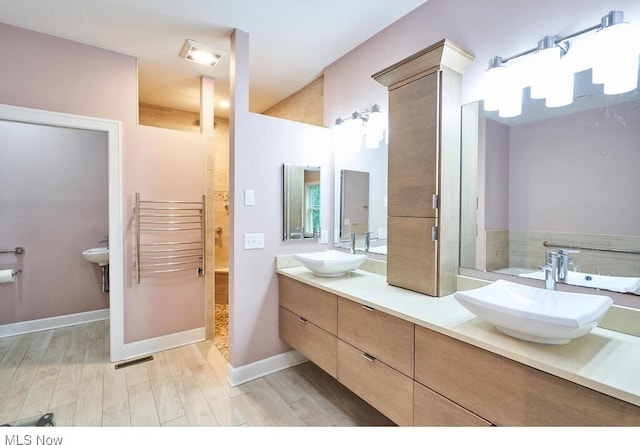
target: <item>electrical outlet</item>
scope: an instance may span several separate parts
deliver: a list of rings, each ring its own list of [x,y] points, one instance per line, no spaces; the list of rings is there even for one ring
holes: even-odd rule
[[[245,233],[244,236],[244,250],[259,249],[264,249],[264,233]]]

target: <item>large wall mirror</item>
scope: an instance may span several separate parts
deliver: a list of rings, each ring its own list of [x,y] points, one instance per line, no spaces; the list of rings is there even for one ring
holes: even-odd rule
[[[637,89],[627,94],[606,96],[602,94],[602,85],[591,85],[591,70],[577,73],[575,80],[575,99],[572,105],[558,108],[545,108],[543,100],[524,100],[522,115],[501,120],[495,112],[484,112],[482,102],[463,105],[462,155],[461,268],[540,279],[543,275],[538,269],[544,262],[545,252],[568,248],[571,260],[566,284],[597,288],[640,295],[640,204],[640,125],[640,96]],[[522,97],[529,97],[527,88]]]
[[[301,166],[289,164],[283,164],[283,240],[293,240],[316,239],[320,237],[320,167]]]
[[[334,212],[335,218],[334,247],[340,249],[350,249],[351,234],[355,233],[355,250],[364,251],[375,254],[386,255],[387,199],[387,167],[388,151],[386,142],[382,139],[376,148],[366,148],[363,143],[361,147],[341,147],[335,150],[335,176],[334,191],[335,201]]]

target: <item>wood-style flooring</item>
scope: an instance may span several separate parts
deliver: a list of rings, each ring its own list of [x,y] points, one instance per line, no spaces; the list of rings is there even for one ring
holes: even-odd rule
[[[225,379],[227,362],[211,340],[153,354],[153,360],[119,369],[109,362],[108,321],[96,322],[0,339],[0,425],[53,412],[56,426],[355,426],[394,425],[391,421],[352,393],[311,362],[307,362],[232,388]]]

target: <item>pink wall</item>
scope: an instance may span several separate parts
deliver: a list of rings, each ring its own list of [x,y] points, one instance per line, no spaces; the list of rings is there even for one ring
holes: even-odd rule
[[[126,343],[204,326],[203,301],[204,279],[192,277],[189,282],[178,276],[164,276],[137,284],[132,279],[132,236],[131,215],[133,207],[133,195],[137,190],[157,199],[172,199],[168,196],[201,196],[205,189],[205,140],[204,136],[137,126],[137,63],[135,58],[10,26],[0,23],[0,59],[4,61],[0,74],[0,103],[120,121],[122,130],[123,229],[125,238],[124,335]]]
[[[278,289],[275,271],[275,256],[324,249],[317,241],[282,242],[282,163],[321,166],[321,227],[329,229],[331,218],[331,191],[333,184],[331,165],[330,133],[327,129],[248,112],[248,93],[249,89],[248,68],[249,35],[237,30],[232,40],[232,67],[234,92],[230,114],[231,153],[230,168],[231,174],[230,183],[232,200],[230,220],[232,244],[230,258],[229,293],[230,297],[230,365],[237,367],[276,355],[290,349],[278,337]],[[244,233],[265,233],[265,249],[243,250]],[[255,190],[255,206],[245,206],[243,200],[246,189]]]
[[[640,139],[640,101],[629,103],[513,127],[510,132],[509,228],[513,230],[526,230],[531,229],[549,231],[612,234],[640,236],[640,206],[634,204],[640,200],[640,175],[637,170],[640,165],[640,151],[637,146]],[[557,211],[558,207],[564,209],[560,215]]]
[[[108,308],[109,295],[101,291],[101,274],[99,266],[82,259],[81,251],[96,246],[108,234],[107,169],[107,140],[106,133],[29,124],[0,121],[0,237],[0,249],[20,246],[26,249],[24,256],[0,255],[0,269],[19,269],[23,271],[14,284],[0,284],[0,325]]]
[[[484,203],[480,203],[480,207],[484,207],[485,217],[485,230],[500,229],[507,229],[509,225],[509,195],[510,191],[509,184],[509,127],[488,119],[483,119],[485,126],[485,140],[492,143],[486,143],[484,165],[485,186]]]
[[[125,343],[203,327],[205,323],[204,302],[204,278],[198,278],[192,270],[157,275],[152,277],[142,278],[140,285],[135,282],[134,250],[134,229],[132,224],[135,193],[139,192],[143,200],[164,200],[199,201],[205,193],[205,157],[206,153],[205,140],[201,135],[151,127],[133,127],[130,134],[126,130],[124,136],[132,148],[124,151],[123,162],[126,181],[124,189],[124,215],[126,223],[125,241],[124,320]]]

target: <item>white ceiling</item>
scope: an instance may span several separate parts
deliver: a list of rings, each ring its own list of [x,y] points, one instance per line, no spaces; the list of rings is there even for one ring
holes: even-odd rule
[[[206,75],[215,78],[215,102],[228,98],[229,80],[229,37],[234,27],[250,34],[250,110],[256,112],[262,112],[319,77],[327,66],[427,0],[0,0],[0,22],[64,38],[137,57],[139,68],[139,100],[144,103],[191,111],[199,111],[199,76]],[[180,58],[179,53],[187,37],[227,53],[214,68],[201,66]],[[222,110],[216,109],[216,115],[225,115]]]

